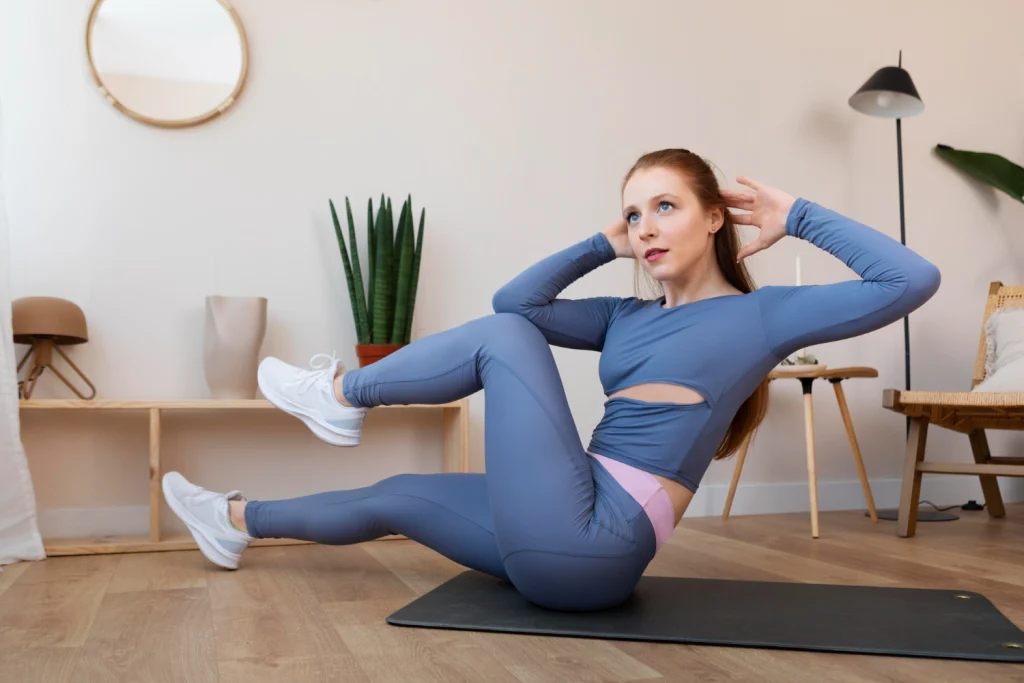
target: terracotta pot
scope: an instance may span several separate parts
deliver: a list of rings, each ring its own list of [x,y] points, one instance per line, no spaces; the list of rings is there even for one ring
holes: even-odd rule
[[[360,367],[364,367],[381,359],[405,346],[405,344],[356,344],[356,352]]]

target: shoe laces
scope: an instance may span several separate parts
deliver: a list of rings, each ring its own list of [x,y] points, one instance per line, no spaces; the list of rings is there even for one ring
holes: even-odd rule
[[[242,496],[240,490],[234,490],[223,493],[218,493],[210,491],[200,486],[193,484],[194,490],[189,493],[193,497],[197,497],[203,494],[211,494],[226,501],[234,499],[237,495],[240,499],[244,500],[244,496]]]
[[[311,357],[308,370],[300,370],[294,379],[286,383],[286,386],[295,386],[299,392],[304,392],[314,385],[326,378],[328,384],[333,382],[336,370],[340,366],[340,362],[335,353],[329,354],[316,354]]]

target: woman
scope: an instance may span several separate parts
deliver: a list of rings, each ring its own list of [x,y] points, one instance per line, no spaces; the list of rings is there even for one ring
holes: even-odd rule
[[[625,600],[686,509],[712,459],[729,456],[764,417],[767,399],[766,375],[796,349],[863,334],[900,319],[926,302],[940,286],[937,267],[883,234],[819,206],[743,177],[737,179],[751,190],[721,190],[708,164],[686,149],[647,153],[628,172],[623,187],[623,217],[604,230],[533,265],[495,293],[493,314],[421,339],[372,365],[346,372],[333,357],[326,366],[303,370],[269,357],[259,367],[260,390],[278,407],[303,420],[320,438],[335,445],[358,445],[365,412],[376,405],[450,402],[485,389],[485,474],[398,475],[364,488],[269,502],[245,500],[237,491],[219,494],[196,487],[174,472],[163,478],[169,507],[187,524],[207,558],[222,567],[237,568],[240,554],[254,538],[286,537],[332,544],[356,543],[400,533],[464,565],[510,581],[525,598],[546,608],[583,611],[611,607]],[[755,288],[742,261],[788,235],[805,239],[844,261],[863,279],[821,286]],[[600,376],[608,401],[587,449],[580,442],[549,345],[601,351]],[[659,299],[603,297],[569,300],[556,298],[570,283],[615,258],[633,258],[665,291]],[[739,250],[736,223],[758,227],[758,239]]]

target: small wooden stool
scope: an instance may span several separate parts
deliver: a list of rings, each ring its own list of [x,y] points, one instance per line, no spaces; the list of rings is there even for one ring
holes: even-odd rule
[[[803,387],[805,424],[805,437],[810,498],[811,528],[813,538],[819,538],[819,528],[813,418],[812,386],[815,379],[825,379],[832,383],[857,467],[872,522],[877,522],[878,518],[841,382],[850,378],[874,378],[878,376],[877,370],[869,367],[850,367],[818,369],[808,365],[806,369],[787,371],[772,371],[768,376],[769,381],[790,378],[799,379]],[[723,512],[723,519],[728,519],[732,503],[752,434],[748,434],[740,449],[730,488]]]

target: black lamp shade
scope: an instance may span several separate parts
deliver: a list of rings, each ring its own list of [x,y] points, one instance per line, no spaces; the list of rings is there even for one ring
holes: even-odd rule
[[[888,66],[877,70],[849,99],[850,106],[860,112],[872,116],[888,118],[905,118],[921,113],[924,109],[924,105],[908,72],[900,67]]]

